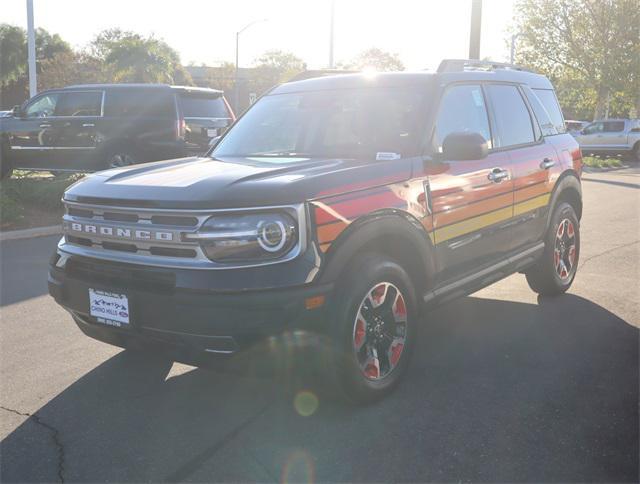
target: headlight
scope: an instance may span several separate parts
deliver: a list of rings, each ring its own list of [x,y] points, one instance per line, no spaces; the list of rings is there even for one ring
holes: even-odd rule
[[[208,258],[217,262],[257,262],[277,259],[284,256],[293,249],[297,242],[298,238],[296,221],[289,215],[283,212],[266,212],[241,215],[226,215],[213,216],[205,221],[198,232],[184,235],[186,240],[197,240]]]

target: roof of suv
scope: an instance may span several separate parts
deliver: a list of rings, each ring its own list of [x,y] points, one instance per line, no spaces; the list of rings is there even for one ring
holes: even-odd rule
[[[333,76],[322,77],[305,80],[289,82],[276,87],[271,93],[281,94],[291,92],[337,89],[362,88],[371,86],[384,87],[399,87],[411,85],[428,84],[436,80],[444,84],[455,82],[476,81],[493,81],[525,84],[532,88],[541,89],[553,89],[552,84],[545,76],[518,68],[508,66],[503,68],[448,71],[432,73],[424,71],[414,72],[399,72],[344,74]],[[503,64],[490,64],[501,66]]]
[[[214,89],[190,86],[179,86],[164,84],[127,83],[114,83],[110,84],[87,84],[66,86],[59,90],[76,89],[98,89],[103,90],[132,88],[159,89],[172,89],[187,92],[199,92],[209,94],[223,94],[223,91]]]

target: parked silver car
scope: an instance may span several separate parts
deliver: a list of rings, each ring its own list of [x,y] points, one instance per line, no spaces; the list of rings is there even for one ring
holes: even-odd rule
[[[597,120],[587,126],[575,136],[580,145],[583,155],[595,154],[593,155],[630,155],[633,160],[640,161],[640,119],[608,119],[604,120]]]

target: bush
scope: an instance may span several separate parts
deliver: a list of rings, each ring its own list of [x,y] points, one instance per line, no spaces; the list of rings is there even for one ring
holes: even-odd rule
[[[61,201],[62,196],[66,188],[83,176],[81,175],[52,176],[19,171],[13,177],[0,182],[0,225],[3,229],[10,228],[15,228],[23,225],[30,226],[59,222],[63,207]]]
[[[623,166],[620,160],[616,158],[605,158],[590,156],[584,156],[583,159],[583,165],[594,168],[617,168]]]

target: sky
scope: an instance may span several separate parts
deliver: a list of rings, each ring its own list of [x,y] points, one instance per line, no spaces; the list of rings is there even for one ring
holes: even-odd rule
[[[258,21],[240,35],[240,66],[250,66],[263,51],[274,49],[290,51],[305,61],[310,69],[327,67],[329,55],[330,0],[171,0],[34,0],[35,25],[59,34],[74,47],[84,47],[100,30],[116,27],[162,38],[180,54],[183,64],[214,65],[235,59],[235,33],[251,22]],[[471,0],[335,0],[334,58],[336,62],[348,60],[367,48],[376,47],[398,54],[409,70],[435,69],[442,58],[467,58]],[[509,49],[505,39],[509,37],[508,29],[512,21],[514,0],[483,0],[482,38],[480,55],[496,61],[508,61]],[[26,28],[26,0],[1,0],[0,23],[16,24]]]

